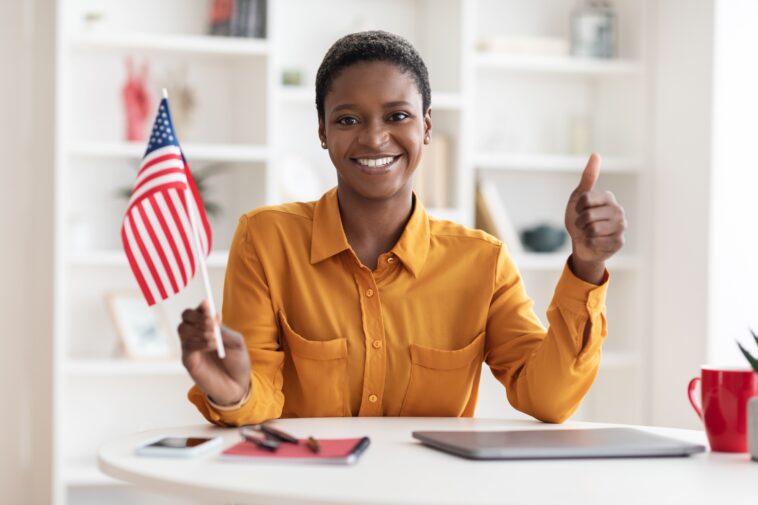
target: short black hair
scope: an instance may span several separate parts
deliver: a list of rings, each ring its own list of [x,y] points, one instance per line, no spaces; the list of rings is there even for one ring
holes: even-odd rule
[[[375,30],[349,34],[337,40],[329,49],[319,67],[316,78],[316,105],[319,119],[325,119],[324,100],[333,82],[345,68],[357,63],[363,62],[382,61],[396,65],[405,72],[409,72],[413,78],[422,97],[423,112],[427,111],[431,103],[431,92],[427,67],[416,49],[404,38],[385,31]]]

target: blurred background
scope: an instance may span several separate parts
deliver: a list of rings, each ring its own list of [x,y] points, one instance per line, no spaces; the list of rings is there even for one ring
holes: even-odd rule
[[[203,290],[198,284],[153,310],[144,308],[120,245],[120,222],[163,86],[169,91],[176,130],[210,213],[215,245],[209,263],[211,281],[220,304],[226,253],[239,214],[258,206],[294,200],[314,200],[336,183],[334,169],[318,142],[314,87],[316,69],[329,45],[345,33],[382,28],[410,39],[430,68],[434,136],[415,179],[416,191],[432,216],[486,229],[507,242],[542,321],[570,246],[561,232],[565,204],[592,150],[603,156],[599,188],[612,190],[627,212],[629,227],[625,249],[609,262],[608,333],[598,378],[573,420],[701,427],[686,399],[686,385],[704,363],[744,365],[734,340],[748,341],[748,326],[758,327],[758,237],[756,225],[758,82],[758,3],[748,0],[167,0],[0,0],[0,96],[4,97],[0,130],[2,164],[0,228],[4,239],[0,250],[2,343],[0,382],[6,385],[5,411],[1,417],[0,485],[4,503],[179,503],[119,484],[96,470],[96,448],[109,439],[144,429],[204,422],[185,397],[190,382],[179,361],[175,329],[182,307],[197,305]],[[477,416],[520,418],[507,404],[504,390],[484,366]]]

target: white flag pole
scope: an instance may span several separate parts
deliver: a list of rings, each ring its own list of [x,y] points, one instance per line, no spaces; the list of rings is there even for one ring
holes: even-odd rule
[[[195,212],[194,198],[188,186],[185,190],[185,194],[190,222],[193,232],[195,247],[199,264],[199,268],[202,278],[205,291],[209,306],[210,316],[213,322],[215,340],[217,345],[217,354],[220,359],[225,359],[225,351],[219,325],[216,320],[216,309],[210,285],[205,256],[199,237],[198,224],[198,217]],[[167,89],[163,88],[163,97],[168,99]]]

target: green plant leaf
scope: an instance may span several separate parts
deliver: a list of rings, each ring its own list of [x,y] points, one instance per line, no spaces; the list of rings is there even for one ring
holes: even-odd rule
[[[757,347],[758,345],[758,335],[751,329],[749,329],[750,332],[753,336],[755,340]]]
[[[748,361],[752,367],[755,372],[758,373],[758,359],[754,358],[738,341],[737,343],[741,351]]]

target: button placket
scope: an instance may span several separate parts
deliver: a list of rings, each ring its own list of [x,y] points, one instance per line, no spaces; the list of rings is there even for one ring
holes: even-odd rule
[[[384,328],[379,294],[373,274],[355,276],[359,286],[360,302],[362,314],[366,353],[364,362],[363,393],[359,415],[364,416],[377,416],[382,414],[382,398],[386,373],[386,353],[382,344],[384,337]]]

